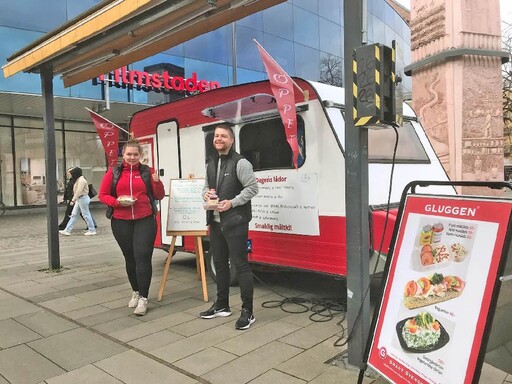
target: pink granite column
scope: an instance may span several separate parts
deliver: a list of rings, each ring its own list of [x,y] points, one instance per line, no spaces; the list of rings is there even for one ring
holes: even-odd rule
[[[413,97],[413,107],[420,119],[445,169],[452,180],[484,180],[494,181],[503,180],[503,124],[501,57],[505,55],[501,50],[501,40],[499,0],[411,0],[411,39],[412,63],[408,67],[412,73]],[[482,189],[464,188],[462,192],[468,194],[475,193],[482,194]]]

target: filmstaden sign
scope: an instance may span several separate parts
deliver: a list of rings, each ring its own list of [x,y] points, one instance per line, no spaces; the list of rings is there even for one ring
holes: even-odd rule
[[[193,72],[190,78],[186,78],[179,76],[172,76],[166,71],[159,73],[150,73],[143,71],[129,70],[126,66],[115,70],[109,74],[107,79],[105,73],[92,80],[94,86],[108,81],[109,85],[120,88],[135,88],[147,92],[153,91],[159,93],[161,92],[167,94],[173,91],[177,91],[198,92],[202,93],[216,88],[220,88],[220,82],[197,79],[197,73]]]

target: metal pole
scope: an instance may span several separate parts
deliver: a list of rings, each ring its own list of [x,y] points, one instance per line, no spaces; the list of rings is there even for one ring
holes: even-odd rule
[[[344,31],[345,105],[345,156],[346,168],[345,179],[346,208],[347,268],[347,316],[349,340],[348,345],[348,360],[349,364],[362,368],[365,348],[370,326],[370,304],[369,295],[365,296],[369,283],[369,271],[368,184],[368,130],[355,127],[353,117],[353,91],[352,87],[353,71],[352,61],[354,49],[362,45],[363,31],[362,18],[363,0],[344,0]]]
[[[233,81],[233,85],[237,85],[238,84],[237,77],[237,57],[236,36],[236,22],[232,22],[232,67],[233,67],[232,71]]]
[[[41,79],[42,95],[44,111],[43,115],[44,131],[44,142],[46,162],[45,164],[46,184],[47,218],[48,248],[48,253],[49,269],[52,270],[60,268],[60,257],[58,225],[57,192],[57,174],[56,170],[57,166],[56,155],[55,132],[54,106],[53,101],[53,73],[52,68],[48,66],[41,67],[40,75]]]

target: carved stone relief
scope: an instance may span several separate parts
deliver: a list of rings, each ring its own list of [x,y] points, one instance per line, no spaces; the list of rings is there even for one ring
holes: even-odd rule
[[[464,180],[491,181],[503,180],[503,112],[501,94],[495,90],[501,88],[500,78],[495,67],[483,65],[483,63],[470,62],[466,60],[464,68],[464,75],[465,81],[463,85],[463,109],[462,116],[463,120],[462,129],[462,174]]]
[[[416,50],[439,38],[443,37],[445,34],[446,21],[445,12],[445,6],[444,4],[436,6],[432,3],[430,4],[426,4],[418,9],[416,17],[411,22],[411,49]]]
[[[446,99],[446,80],[443,74],[439,71],[428,70],[423,72],[421,76],[412,80],[419,85],[414,88],[415,95],[414,102],[414,109],[418,112],[418,116],[445,170],[449,173],[449,160],[448,121]]]

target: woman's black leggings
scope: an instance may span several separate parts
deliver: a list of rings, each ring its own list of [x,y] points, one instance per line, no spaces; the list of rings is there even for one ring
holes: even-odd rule
[[[114,237],[119,245],[123,254],[125,259],[127,275],[133,291],[138,291],[141,296],[147,299],[152,275],[152,255],[156,236],[157,226],[156,220],[152,215],[144,218],[136,220],[122,220],[111,218],[111,226]]]

